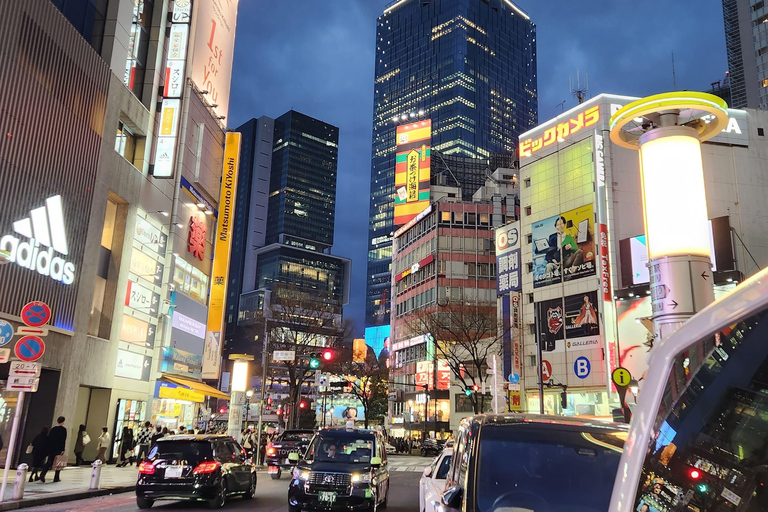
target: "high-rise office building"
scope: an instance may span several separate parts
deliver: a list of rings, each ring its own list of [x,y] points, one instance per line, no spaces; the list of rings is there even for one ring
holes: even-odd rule
[[[537,123],[537,93],[535,25],[521,9],[508,0],[400,0],[389,5],[377,20],[371,185],[366,302],[366,325],[386,324],[390,314],[389,290],[391,283],[392,234],[394,230],[396,131],[398,124],[429,119],[432,127],[430,147],[437,153],[488,160],[492,153],[514,153],[518,135]]]
[[[731,90],[729,106],[733,108],[768,108],[768,23],[768,10],[764,0],[723,0],[724,28]]]
[[[295,111],[290,111],[275,119],[264,117],[250,120],[237,129],[244,135],[241,150],[242,170],[238,185],[237,213],[234,222],[234,243],[230,269],[230,282],[227,301],[227,328],[228,350],[248,350],[241,342],[236,326],[253,324],[263,299],[263,290],[271,290],[277,284],[291,286],[312,300],[320,301],[341,319],[342,309],[349,299],[350,260],[329,254],[333,241],[338,151],[338,128]]]

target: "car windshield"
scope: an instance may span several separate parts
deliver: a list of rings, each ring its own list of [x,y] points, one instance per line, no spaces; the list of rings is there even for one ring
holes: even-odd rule
[[[196,461],[211,457],[213,456],[210,441],[165,441],[159,440],[152,448],[148,456],[151,459],[158,458],[168,460],[181,460]]]
[[[571,512],[604,512],[608,509],[614,479],[618,468],[625,432],[606,432],[606,434],[546,429],[535,431],[508,426],[485,426],[481,432],[476,493],[477,512],[488,512],[507,510],[553,511],[564,510]]]
[[[322,437],[317,436],[311,444],[307,453],[306,460],[311,461],[335,461],[347,463],[363,463],[370,462],[373,455],[374,445],[374,440],[370,438],[366,439]]]

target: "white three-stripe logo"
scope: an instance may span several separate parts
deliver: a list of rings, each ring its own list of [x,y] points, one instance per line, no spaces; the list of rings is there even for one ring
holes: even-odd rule
[[[28,238],[33,238],[43,245],[52,248],[61,254],[68,255],[68,249],[63,218],[63,212],[61,196],[57,195],[46,199],[46,205],[30,211],[30,217],[14,222],[13,227],[15,232]]]

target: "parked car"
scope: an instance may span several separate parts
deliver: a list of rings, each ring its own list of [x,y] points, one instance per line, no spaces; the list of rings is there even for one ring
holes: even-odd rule
[[[222,508],[229,496],[240,495],[249,500],[256,496],[257,477],[255,465],[246,459],[245,451],[232,437],[217,435],[178,435],[159,439],[152,447],[146,459],[139,466],[139,473],[136,488],[137,504],[140,509],[149,509],[156,500],[181,500],[206,501],[210,508]]]
[[[441,497],[443,512],[492,512],[498,510],[530,510],[538,512],[604,512],[609,505],[614,477],[618,469],[623,445],[627,435],[627,425],[574,418],[565,419],[559,416],[508,414],[486,414],[462,420],[453,450],[454,454],[446,479],[446,488]]]
[[[271,443],[267,445],[265,458],[268,471],[272,479],[280,479],[283,470],[290,471],[293,467],[288,459],[289,453],[298,453],[306,450],[314,434],[314,430],[287,430],[282,433]]]
[[[385,508],[388,502],[389,474],[385,444],[380,434],[372,430],[332,428],[318,431],[303,457],[296,453],[288,455],[296,463],[289,489],[289,512],[319,509],[326,511],[335,510],[348,512],[367,511],[375,512],[379,508]]]
[[[730,294],[709,305],[650,351],[648,369],[643,379],[630,428],[628,441],[616,477],[609,512],[661,511],[736,512],[765,512],[768,508],[768,272],[764,271],[740,285]]]
[[[446,448],[424,471],[420,481],[419,494],[420,512],[436,512],[436,505],[439,505],[441,495],[445,489],[446,478],[451,465],[453,450],[452,448]]]

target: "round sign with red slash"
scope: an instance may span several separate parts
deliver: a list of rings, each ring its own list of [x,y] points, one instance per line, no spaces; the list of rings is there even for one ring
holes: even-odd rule
[[[37,361],[45,352],[45,345],[42,339],[36,336],[24,336],[17,341],[14,350],[15,355],[21,360],[27,362]]]
[[[48,305],[39,301],[35,301],[27,304],[21,309],[21,319],[24,324],[31,327],[38,327],[44,325],[50,321],[51,317],[51,311]]]

